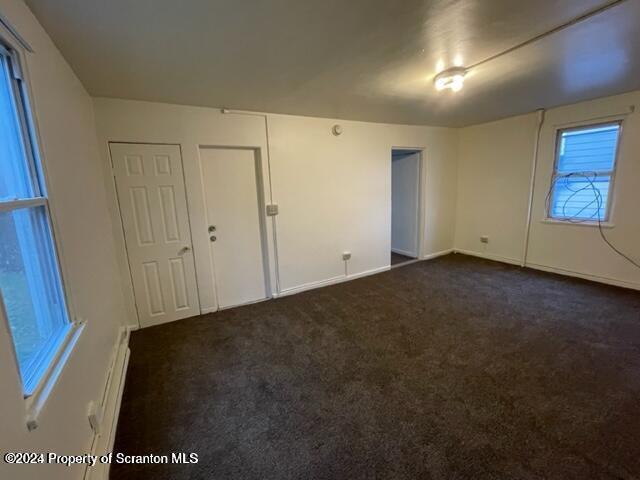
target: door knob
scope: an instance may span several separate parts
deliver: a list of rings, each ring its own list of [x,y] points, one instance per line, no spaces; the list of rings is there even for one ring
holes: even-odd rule
[[[213,235],[211,237],[210,235],[210,240],[211,242],[215,242],[217,239],[217,237]]]
[[[191,247],[189,246],[185,246],[179,251],[179,255],[185,254],[191,250]]]

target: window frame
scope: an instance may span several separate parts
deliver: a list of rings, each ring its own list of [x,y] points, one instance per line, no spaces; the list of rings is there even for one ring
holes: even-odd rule
[[[622,117],[613,117],[608,119],[604,119],[600,121],[586,121],[568,126],[559,126],[555,128],[554,159],[547,205],[545,205],[545,217],[543,221],[547,223],[558,223],[574,225],[599,226],[603,226],[612,227],[613,206],[615,202],[615,180],[619,162],[620,149],[625,119]],[[560,156],[560,150],[563,133],[590,129],[618,125],[618,132],[612,169],[604,171],[583,171],[574,173],[593,173],[597,176],[606,175],[610,177],[605,213],[603,219],[572,219],[572,217],[552,216],[554,188],[558,175],[558,167]]]
[[[85,323],[76,320],[75,309],[66,280],[68,276],[57,232],[58,228],[52,206],[53,202],[47,188],[46,168],[35,110],[33,109],[34,99],[25,60],[26,51],[34,52],[22,39],[17,37],[4,25],[0,23],[0,54],[6,57],[8,66],[7,76],[18,121],[29,174],[33,185],[33,196],[29,198],[18,198],[0,202],[0,212],[4,213],[24,209],[43,208],[50,238],[51,253],[59,283],[60,294],[67,320],[65,327],[58,333],[57,340],[37,354],[49,361],[40,360],[37,372],[37,379],[26,384],[20,372],[16,348],[9,325],[9,321],[2,297],[0,296],[0,317],[4,319],[6,330],[11,339],[11,345],[21,392],[25,400],[27,426],[30,431],[38,427],[37,418],[52,390],[84,329]]]

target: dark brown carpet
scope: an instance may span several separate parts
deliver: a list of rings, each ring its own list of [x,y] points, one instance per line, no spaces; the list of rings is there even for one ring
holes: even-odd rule
[[[396,253],[395,252],[391,252],[391,262],[390,262],[392,266],[395,265],[414,260],[414,258]]]
[[[628,479],[640,477],[640,293],[458,255],[450,256],[397,268],[387,273],[275,300],[134,332],[131,341],[132,354],[114,450],[131,454],[197,452],[200,462],[194,465],[112,466],[111,479],[499,479]]]

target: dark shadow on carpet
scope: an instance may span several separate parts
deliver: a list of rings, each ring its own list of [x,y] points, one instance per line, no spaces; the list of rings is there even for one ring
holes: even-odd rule
[[[292,296],[133,332],[131,339],[131,356],[114,451],[134,454],[196,452],[200,461],[193,465],[112,465],[111,479],[511,479],[628,479],[640,477],[640,293],[459,255],[449,255],[365,278]]]
[[[396,265],[415,260],[415,258],[407,256],[393,252],[391,252],[390,264],[393,266]]]

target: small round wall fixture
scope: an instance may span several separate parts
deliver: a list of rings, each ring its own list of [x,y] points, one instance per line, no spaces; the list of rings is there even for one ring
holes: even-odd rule
[[[434,79],[435,88],[440,91],[440,90],[449,89],[455,92],[461,90],[464,84],[464,80],[467,70],[463,67],[452,67],[437,74]]]
[[[341,125],[337,124],[332,127],[332,131],[333,135],[338,136],[342,134],[343,133],[343,129]]]

